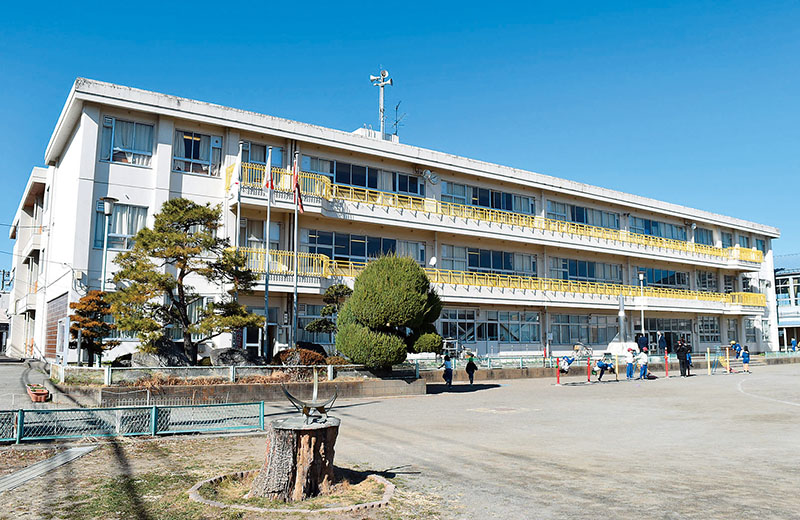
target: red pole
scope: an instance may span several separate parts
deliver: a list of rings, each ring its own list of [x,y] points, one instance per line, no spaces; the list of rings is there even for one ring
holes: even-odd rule
[[[560,385],[560,370],[558,362],[558,360],[556,357],[556,369],[557,381],[557,385]]]
[[[587,382],[591,382],[591,356],[587,357]]]
[[[665,377],[669,378],[669,363],[668,354],[666,350],[664,355],[665,363],[665,367],[666,373]]]

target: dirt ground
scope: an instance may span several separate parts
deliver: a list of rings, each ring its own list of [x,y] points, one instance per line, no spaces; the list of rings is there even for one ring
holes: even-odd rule
[[[796,493],[800,462],[800,365],[759,367],[757,373],[583,384],[580,377],[566,378],[560,387],[547,380],[518,380],[473,386],[457,385],[448,391],[435,385],[428,396],[341,401],[332,414],[342,419],[336,455],[337,464],[361,471],[377,471],[399,485],[392,509],[340,518],[400,519],[655,518],[669,519],[800,518],[800,501]],[[259,516],[211,510],[188,501],[184,491],[199,480],[219,474],[260,467],[264,451],[264,436],[174,437],[154,441],[125,439],[112,443],[0,497],[0,519],[108,519],[293,518],[289,515]],[[268,406],[269,420],[283,416],[287,407]]]

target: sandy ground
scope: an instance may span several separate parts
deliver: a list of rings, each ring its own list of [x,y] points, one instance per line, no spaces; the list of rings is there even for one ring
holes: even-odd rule
[[[456,386],[452,391],[419,397],[342,401],[333,414],[343,419],[337,449],[337,463],[361,470],[374,470],[394,478],[406,495],[399,497],[421,505],[386,518],[665,518],[800,518],[800,502],[796,490],[800,464],[800,365],[760,367],[757,373],[662,379],[639,382],[553,385],[550,380],[513,380],[494,385]],[[0,518],[55,518],[52,512],[69,501],[81,479],[160,472],[201,477],[260,466],[265,443],[262,436],[232,437],[177,437],[156,442],[125,440],[111,444],[17,490],[0,495]],[[286,407],[267,407],[272,419],[282,415]]]

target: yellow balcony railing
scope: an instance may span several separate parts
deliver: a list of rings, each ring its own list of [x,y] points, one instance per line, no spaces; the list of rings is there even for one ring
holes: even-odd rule
[[[302,276],[319,277],[330,277],[330,261],[327,256],[308,253],[298,253],[298,274]],[[289,251],[269,250],[269,273],[277,275],[294,275],[294,253]],[[256,273],[264,273],[266,269],[266,250],[258,248],[239,248],[240,252],[245,254],[247,261],[247,268]]]
[[[659,249],[664,249],[714,257],[724,260],[729,259],[757,263],[763,262],[762,251],[737,247],[721,248],[684,241],[634,233],[623,230],[612,229],[475,206],[439,201],[435,199],[411,196],[335,184],[327,176],[314,173],[300,172],[301,191],[305,194],[330,200],[339,200],[422,212],[456,218],[541,230],[547,232],[575,235],[589,238],[633,244]],[[261,189],[265,165],[245,163],[242,165],[243,187]],[[292,191],[291,172],[282,168],[272,168],[275,190]]]
[[[716,302],[725,304],[766,307],[766,295],[756,293],[722,293],[651,287],[640,288],[634,285],[629,285],[549,279],[525,276],[425,268],[426,273],[431,282],[437,284],[470,286],[606,296],[664,298]],[[354,277],[366,267],[366,263],[337,260],[331,260],[325,255],[306,253],[299,253],[298,275],[323,278],[336,277]],[[288,251],[270,251],[270,274],[293,275],[293,253]],[[248,257],[248,268],[258,273],[265,273],[265,253],[263,249],[239,248]]]

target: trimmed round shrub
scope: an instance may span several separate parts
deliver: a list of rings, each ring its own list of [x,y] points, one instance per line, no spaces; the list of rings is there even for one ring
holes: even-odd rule
[[[366,327],[357,323],[340,323],[338,332],[336,336],[336,348],[356,364],[362,364],[370,368],[390,369],[392,365],[403,362],[406,358],[406,345],[402,338],[393,334],[373,331]]]
[[[432,353],[440,354],[443,346],[443,339],[438,333],[426,333],[417,338],[412,347],[415,353],[431,352]]]
[[[276,361],[284,365],[324,365],[326,364],[324,356],[316,352],[300,348],[296,349],[289,349],[279,352],[275,357]]]
[[[388,256],[368,264],[355,280],[353,293],[346,306],[358,322],[372,329],[390,329],[418,325],[427,308],[430,283],[423,269],[412,258]]]

